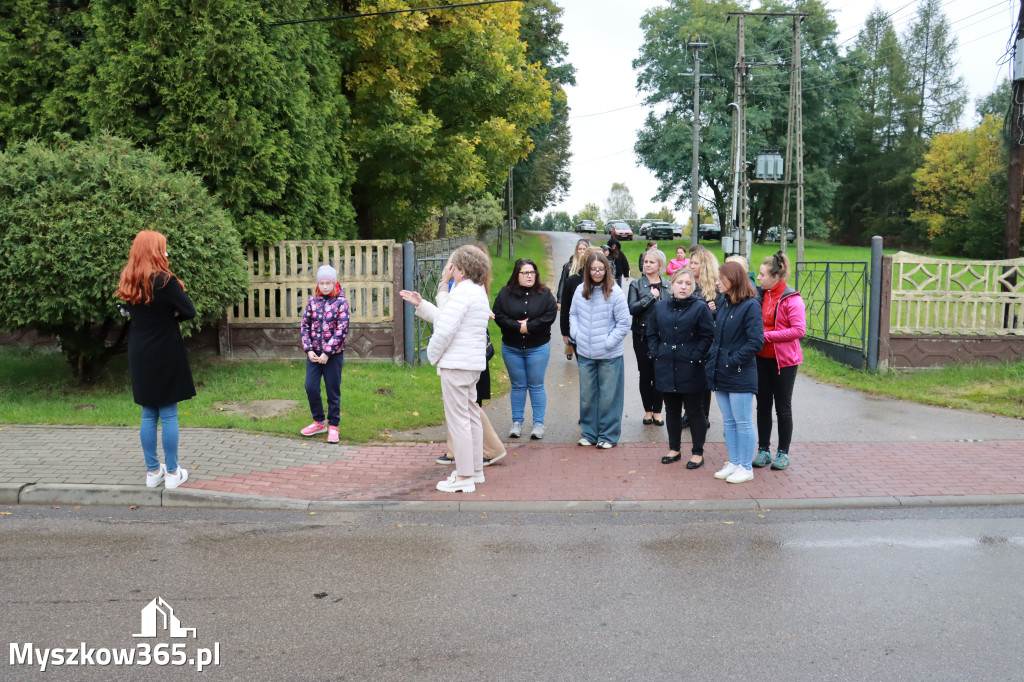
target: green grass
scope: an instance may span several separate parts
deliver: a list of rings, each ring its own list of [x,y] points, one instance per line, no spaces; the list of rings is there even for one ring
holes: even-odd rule
[[[115,426],[136,426],[142,411],[132,400],[126,355],[115,358],[105,369],[97,384],[89,388],[77,385],[61,353],[12,347],[0,347],[0,389],[3,423]],[[179,405],[179,415],[183,427],[231,428],[298,437],[298,430],[309,423],[310,415],[303,386],[305,361],[227,361],[214,357],[192,355],[191,363],[198,396]],[[389,431],[402,431],[443,423],[444,417],[436,368],[424,363],[412,368],[387,362],[349,362],[344,367],[342,379],[342,441],[353,444],[386,439]],[[261,400],[294,400],[298,405],[275,417],[259,417],[232,413],[217,403],[242,403]],[[515,257],[530,257],[543,266],[547,258],[545,242],[539,235],[518,233],[516,238]],[[502,395],[510,386],[500,358],[500,334],[493,322],[490,329],[498,353],[491,363],[493,396]],[[507,258],[507,249],[499,259],[493,244],[491,248],[494,272],[491,300],[508,280],[514,263]]]
[[[1013,363],[956,365],[938,369],[892,370],[882,373],[854,369],[832,360],[814,349],[805,347],[802,371],[819,381],[872,394],[925,404],[1017,418],[1024,414],[1024,361]]]
[[[179,405],[181,425],[192,427],[233,428],[294,437],[311,420],[303,386],[305,361],[226,361],[211,357],[192,357],[192,368],[198,396]],[[98,384],[92,387],[77,386],[61,354],[5,347],[0,350],[0,392],[4,393],[3,422],[14,424],[41,424],[131,426],[138,424],[142,409],[133,403],[125,356],[118,357],[106,370]],[[342,439],[353,444],[384,438],[387,431],[412,429],[444,421],[438,377],[434,368],[426,365],[412,368],[385,362],[363,363],[348,362],[342,376]],[[217,404],[258,400],[294,400],[298,405],[278,416],[258,418],[221,409]]]

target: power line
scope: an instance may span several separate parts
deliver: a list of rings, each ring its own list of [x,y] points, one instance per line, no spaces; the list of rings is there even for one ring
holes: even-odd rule
[[[449,4],[445,5],[381,11],[369,13],[360,13],[313,18],[293,19],[267,23],[268,26],[276,26],[330,21],[397,14],[431,10],[437,10],[515,2],[522,2],[526,0],[479,0],[481,1],[456,4]]]
[[[577,115],[567,117],[571,120],[572,119],[584,118],[598,116],[616,112],[644,105],[644,102],[639,102],[615,109],[594,113]]]

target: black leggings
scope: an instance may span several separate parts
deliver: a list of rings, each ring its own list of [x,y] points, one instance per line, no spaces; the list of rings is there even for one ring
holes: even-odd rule
[[[654,385],[655,372],[654,367],[654,361],[648,357],[648,345],[646,336],[634,331],[633,336],[633,346],[639,371],[639,388],[644,410],[658,414],[662,412],[662,396],[656,389]]]
[[[774,405],[778,423],[778,450],[788,453],[792,439],[793,425],[791,400],[798,369],[797,365],[786,367],[779,370],[776,359],[757,356],[756,363],[758,378],[757,406],[756,410],[757,418],[758,444],[759,449],[769,449],[772,431],[772,409]]]
[[[690,415],[698,415],[702,413],[703,391],[688,393],[663,393],[666,426],[669,440],[669,449],[676,452],[680,452],[682,425],[682,411],[684,407]],[[691,453],[695,455],[702,455],[706,438],[706,431],[705,420],[691,417],[689,426],[692,440]]]

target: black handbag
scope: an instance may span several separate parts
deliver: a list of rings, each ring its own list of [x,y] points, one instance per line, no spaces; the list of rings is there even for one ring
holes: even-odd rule
[[[495,350],[492,341],[488,340],[485,351],[485,361],[489,361],[493,358],[495,354]]]

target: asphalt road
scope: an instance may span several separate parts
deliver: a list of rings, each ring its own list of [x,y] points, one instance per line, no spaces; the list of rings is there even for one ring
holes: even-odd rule
[[[289,512],[208,512],[90,507],[78,509],[1,507],[0,560],[3,566],[0,629],[8,646],[115,648],[174,641],[194,648],[219,646],[221,665],[208,667],[200,679],[378,680],[679,680],[823,680],[1021,679],[1024,668],[1024,592],[1019,576],[1024,560],[1023,507],[991,507],[829,512],[501,514],[309,514]],[[7,661],[0,675],[4,680],[195,678],[195,671],[161,667],[32,667]],[[196,628],[196,639],[140,639],[140,610],[160,595],[185,627]]]

